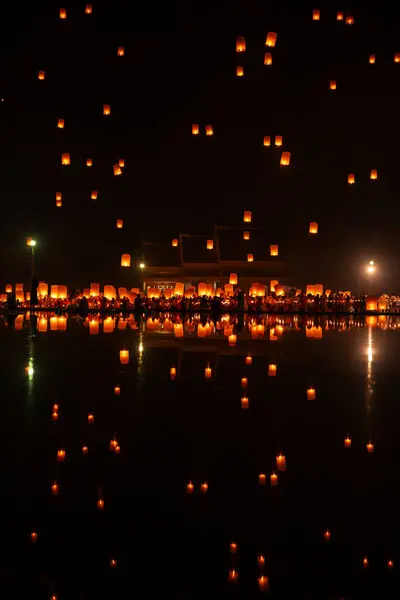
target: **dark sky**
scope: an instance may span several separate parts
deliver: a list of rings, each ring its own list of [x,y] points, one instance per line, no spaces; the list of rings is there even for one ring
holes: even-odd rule
[[[254,225],[266,230],[265,244],[279,243],[281,253],[288,261],[294,285],[321,282],[329,287],[362,288],[361,262],[373,258],[378,262],[384,290],[400,292],[399,198],[400,194],[399,119],[400,64],[394,64],[394,54],[400,51],[399,14],[389,7],[358,8],[321,5],[321,21],[312,22],[313,5],[263,1],[219,3],[208,1],[167,3],[93,2],[93,15],[85,15],[85,2],[62,6],[68,10],[67,20],[59,20],[59,7],[53,3],[33,2],[23,11],[18,5],[3,12],[1,26],[0,94],[5,98],[0,111],[0,189],[2,209],[0,223],[0,286],[28,279],[29,271],[26,235],[38,238],[37,275],[50,283],[86,285],[91,282],[134,284],[132,272],[120,271],[120,255],[126,251],[139,261],[141,240],[170,243],[179,231],[211,234],[214,222],[240,227],[244,209],[252,210]],[[264,135],[283,135],[284,148],[292,153],[290,168],[279,167],[280,150],[261,146]],[[271,68],[263,65],[267,31],[279,33]],[[355,16],[354,26],[335,20],[339,9]],[[112,166],[122,157],[127,163],[122,177],[113,177]],[[238,35],[246,37],[247,53],[235,53],[235,42]],[[308,235],[308,222],[318,220],[320,233],[311,239]],[[61,167],[61,153],[71,153],[71,167]],[[194,139],[191,134],[191,123],[199,123],[202,135]],[[55,207],[55,191],[63,192],[63,208]],[[204,125],[213,124],[215,137],[205,138]],[[369,181],[370,169],[379,169],[379,181]],[[111,117],[102,116],[103,103],[111,104]],[[347,174],[355,172],[356,186],[347,186]],[[244,66],[245,77],[236,78],[236,65]],[[56,129],[57,118],[65,118],[65,130]],[[337,91],[329,92],[329,79],[337,80]],[[124,219],[124,230],[115,229],[116,218]],[[90,191],[99,190],[98,201],[90,201]],[[44,83],[36,78],[42,68],[47,73]],[[125,57],[117,57],[118,45],[125,46]],[[370,53],[376,54],[376,65],[367,63]],[[91,170],[84,165],[87,157],[94,158]]]

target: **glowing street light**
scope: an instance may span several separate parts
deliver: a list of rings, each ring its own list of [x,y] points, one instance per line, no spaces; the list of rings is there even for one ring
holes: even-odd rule
[[[142,263],[140,263],[139,268],[143,271],[145,267],[145,265],[142,261]]]
[[[367,272],[368,274],[372,274],[376,271],[376,267],[374,261],[372,260],[370,260],[368,265],[367,268]]]

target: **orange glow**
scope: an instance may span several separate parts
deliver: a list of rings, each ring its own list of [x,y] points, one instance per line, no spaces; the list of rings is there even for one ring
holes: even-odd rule
[[[280,163],[281,166],[288,166],[290,165],[291,153],[289,152],[282,152]]]
[[[355,183],[355,175],[353,174],[349,174],[348,177],[348,184],[352,184],[351,185]]]
[[[346,449],[352,448],[351,447],[351,438],[347,437],[344,440],[344,445]]]
[[[93,160],[90,158],[89,157],[86,161],[86,166],[88,167],[92,167],[93,163]]]
[[[318,223],[314,222],[310,222],[309,227],[309,233],[312,234],[317,234],[318,232]]]
[[[336,80],[330,80],[330,90],[336,90],[337,88]]]
[[[328,541],[330,540],[331,534],[329,530],[328,529],[324,531],[324,537],[325,541],[329,542]]]
[[[264,136],[263,143],[263,145],[267,147],[271,146],[271,137],[269,136]]]
[[[394,567],[394,564],[392,560],[389,560],[387,564],[388,568],[391,569]]]
[[[201,493],[206,494],[208,490],[208,484],[207,482],[203,482],[202,484],[201,482],[200,490],[201,488]]]
[[[320,10],[318,9],[314,9],[312,15],[312,19],[315,21],[320,20]]]
[[[275,487],[277,485],[278,481],[278,476],[277,474],[273,472],[270,476],[270,483],[272,487]]]
[[[257,564],[259,568],[263,568],[265,565],[265,558],[263,554],[259,554],[257,558]]]
[[[174,238],[172,241],[172,247],[178,247],[179,241],[178,239]]]
[[[52,484],[51,489],[53,496],[57,496],[59,491],[59,487],[57,482],[56,481]]]
[[[114,176],[118,176],[122,175],[122,171],[120,166],[118,165],[120,164],[117,164],[113,166],[113,170]]]
[[[94,422],[94,415],[91,413],[89,413],[88,416],[88,424],[93,424]]]
[[[120,386],[115,386],[114,389],[114,394],[116,395],[120,395],[121,391],[121,390]]]
[[[54,422],[58,421],[59,416],[57,411],[53,411],[52,415],[52,419]]]
[[[265,485],[266,483],[266,474],[262,473],[260,473],[259,476],[259,484],[261,485]]]
[[[44,80],[45,78],[45,71],[39,71],[38,74],[38,79],[40,80]]]
[[[124,56],[125,51],[123,46],[119,46],[121,47],[118,47],[117,55],[121,57]]]
[[[375,64],[376,60],[376,58],[374,54],[370,54],[372,55],[369,55],[369,64]]]
[[[175,367],[171,367],[170,370],[170,376],[171,380],[174,380],[176,377],[176,369]]]
[[[254,255],[252,253],[248,253],[247,256],[247,262],[253,262],[254,260]]]
[[[111,112],[110,105],[104,104],[103,107],[103,115],[107,115],[106,116],[110,115]]]
[[[112,558],[110,560],[110,567],[112,568],[116,568],[117,563],[116,559]]]
[[[189,481],[186,486],[187,493],[192,494],[194,490],[194,486],[192,482],[193,481]]]
[[[279,250],[278,245],[270,245],[270,256],[278,256],[279,252]]]
[[[245,361],[246,365],[251,365],[253,360],[251,355],[249,353],[246,357]]]
[[[86,4],[85,13],[88,14],[92,14],[92,4]]]
[[[199,125],[197,124],[192,124],[192,135],[199,135]]]
[[[67,13],[66,9],[61,8],[60,11],[60,19],[66,19],[67,15]]]
[[[346,17],[346,25],[350,25],[354,24],[354,17],[350,15],[349,15],[347,16]]]
[[[70,155],[69,153],[66,153],[62,154],[62,165],[70,165]]]
[[[370,179],[373,180],[377,180],[378,176],[378,171],[376,170],[371,170],[370,175]]]
[[[206,135],[207,136],[212,136],[214,132],[213,131],[213,127],[210,125],[206,125],[205,129]]]
[[[114,453],[118,455],[120,454],[120,450],[121,450],[119,445],[118,444],[115,448],[114,452],[116,452]]]
[[[101,497],[97,502],[97,506],[98,510],[103,510],[104,508],[104,501]]]
[[[236,41],[236,52],[244,52],[246,49],[245,37],[238,37]]]
[[[368,452],[369,453],[373,453],[374,449],[374,445],[373,445],[370,440],[366,447]]]
[[[64,129],[64,119],[58,119],[57,127],[62,129],[63,127]]]
[[[343,21],[344,19],[344,13],[340,11],[337,13],[337,17],[336,17],[338,21]]]
[[[59,409],[59,405],[58,404],[54,404],[53,407],[53,411],[59,412],[58,411]]]
[[[249,405],[249,401],[248,397],[245,396],[241,398],[241,405],[242,409],[248,409]]]
[[[272,54],[270,53],[265,53],[264,56],[264,65],[267,66],[271,66],[272,64]]]
[[[207,250],[213,250],[214,246],[214,241],[212,240],[207,240],[206,246],[207,248]]]
[[[286,459],[284,455],[280,454],[276,456],[276,460],[277,468],[279,471],[285,471],[286,469]]]
[[[12,285],[13,284],[7,284],[5,288],[5,292],[8,293],[12,293],[13,288]]]
[[[236,346],[237,340],[237,336],[236,334],[232,334],[228,336],[228,340],[229,346],[234,347]]]
[[[243,220],[245,223],[251,223],[252,219],[252,212],[250,211],[244,211],[244,215]]]
[[[63,449],[59,449],[57,452],[57,461],[59,462],[63,462],[65,460],[66,454],[65,450]]]
[[[269,47],[275,47],[276,42],[277,38],[277,33],[271,32],[269,32],[266,39],[265,45]]]
[[[314,388],[312,387],[311,387],[307,389],[307,400],[315,400],[316,398],[316,392]]]
[[[230,569],[229,574],[229,582],[236,582],[238,579],[238,572],[234,569]]]
[[[36,532],[32,532],[30,536],[31,537],[31,541],[32,543],[36,543],[38,538],[38,534]]]
[[[88,451],[88,447],[87,446],[83,446],[82,449],[82,453],[83,455],[87,455]]]
[[[242,378],[241,381],[241,385],[242,389],[246,389],[248,385],[248,381],[247,378]]]
[[[117,219],[116,226],[118,229],[122,229],[123,227],[123,220],[121,219]]]
[[[281,147],[283,143],[283,137],[279,135],[278,135],[276,136],[275,137],[275,142],[274,140],[275,147]]]
[[[205,378],[207,379],[211,379],[212,375],[212,368],[208,365],[205,369]]]
[[[121,266],[124,267],[130,267],[131,265],[131,255],[129,254],[123,254],[121,257]]]
[[[111,451],[115,451],[115,450],[118,445],[118,443],[114,436],[114,439],[110,440],[109,447],[109,448]]]
[[[367,568],[369,563],[368,558],[366,557],[364,557],[362,563],[364,568]]]
[[[237,66],[236,69],[236,75],[237,77],[241,77],[244,76],[244,70],[242,66]]]
[[[237,550],[237,544],[235,542],[231,542],[230,545],[230,553],[232,554],[236,554]]]
[[[229,284],[232,285],[237,285],[238,282],[238,278],[236,273],[230,273],[229,280]]]
[[[125,365],[129,363],[129,350],[123,349],[121,350],[120,351],[120,363]]]
[[[277,373],[277,366],[274,364],[270,364],[268,370],[268,375],[272,377],[275,377]]]
[[[243,239],[247,241],[250,240],[250,232],[248,231],[244,231],[243,234]]]
[[[268,577],[261,575],[258,579],[259,587],[260,591],[267,591],[269,586]]]

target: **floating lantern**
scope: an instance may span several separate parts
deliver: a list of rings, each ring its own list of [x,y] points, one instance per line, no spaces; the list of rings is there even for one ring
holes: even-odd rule
[[[238,283],[238,278],[236,273],[230,273],[229,280],[229,284],[232,285],[237,285]]]
[[[244,231],[243,234],[243,239],[247,241],[250,240],[250,232],[248,231]]]
[[[241,77],[244,76],[244,70],[242,66],[237,66],[236,69],[236,75],[237,77]]]
[[[248,397],[245,396],[241,398],[241,405],[242,409],[248,409],[249,405],[249,401]]]
[[[122,175],[122,171],[120,166],[118,165],[120,164],[117,164],[113,166],[113,170],[114,176],[118,176]]]
[[[58,421],[58,418],[59,416],[57,411],[53,411],[52,415],[52,419],[54,422]]]
[[[237,335],[236,334],[232,334],[228,336],[228,340],[229,346],[234,347],[236,346],[237,339]]]
[[[389,560],[387,564],[388,568],[391,569],[394,567],[394,564],[392,560]]]
[[[98,510],[104,510],[104,506],[105,504],[103,499],[101,497],[97,502],[97,506]]]
[[[229,573],[229,577],[228,578],[231,583],[237,582],[238,578],[238,572],[234,569],[230,569]]]
[[[246,49],[245,37],[238,37],[236,41],[236,52],[244,52]]]
[[[337,88],[336,80],[330,80],[330,90],[336,90]]]
[[[272,65],[272,54],[270,53],[265,53],[264,56],[264,64],[265,66],[269,66]]]
[[[92,14],[92,4],[86,4],[85,13],[88,14]]]
[[[88,424],[93,424],[94,422],[94,415],[91,413],[89,413],[88,416]]]
[[[367,557],[364,557],[362,563],[363,567],[366,568],[368,567],[369,562]]]
[[[309,233],[312,234],[317,234],[318,232],[318,223],[316,222],[310,222],[309,227]]]
[[[91,199],[93,200],[97,200],[98,196],[98,191],[95,190],[91,192]]]
[[[374,54],[370,54],[372,55],[369,55],[369,64],[375,64],[376,60],[376,58]]]
[[[104,104],[103,107],[103,115],[107,115],[106,116],[110,115],[111,111],[110,109],[110,105]]]
[[[263,554],[259,554],[257,558],[257,564],[259,568],[263,568],[265,565],[265,558]]]
[[[244,211],[244,215],[243,220],[245,223],[251,223],[252,217],[252,212],[250,211]]]
[[[366,301],[366,310],[369,311],[374,311],[378,310],[378,298],[377,298],[373,296],[367,296]]]
[[[278,476],[277,474],[273,472],[270,476],[270,483],[272,487],[275,487],[277,485],[278,481]]]
[[[213,129],[211,125],[206,125],[205,129],[206,135],[207,136],[212,136],[214,132],[213,133]]]
[[[90,158],[89,157],[86,161],[86,166],[88,167],[92,167],[93,163],[92,159]]]
[[[65,128],[64,127],[64,119],[58,119],[57,127],[61,129]]]
[[[378,176],[378,171],[376,170],[371,170],[370,175],[370,179],[373,180],[377,180]]]
[[[57,496],[59,491],[59,487],[56,481],[52,484],[51,489],[53,496]]]
[[[253,360],[251,355],[249,353],[246,357],[245,361],[246,365],[250,365],[252,364],[252,360]]]
[[[112,568],[116,568],[117,563],[116,559],[112,558],[110,560],[110,567]]]
[[[214,241],[212,240],[207,240],[206,244],[207,250],[213,250],[214,246]]]
[[[262,473],[260,474],[259,475],[259,484],[261,485],[265,485],[266,481],[266,474]]]
[[[353,25],[354,23],[354,17],[350,15],[349,15],[347,16],[346,17],[346,25]]]
[[[118,47],[117,55],[121,57],[124,56],[125,51],[123,46],[119,46],[121,47]]]
[[[67,13],[66,9],[62,8],[60,10],[60,19],[66,19],[67,15]]]
[[[83,446],[82,449],[82,453],[83,455],[87,455],[88,451],[88,447],[87,446]]]
[[[279,471],[285,471],[286,469],[286,459],[284,455],[280,454],[276,456],[276,460],[277,468]]]
[[[275,377],[277,372],[277,366],[274,364],[270,364],[268,370],[268,375],[272,377]]]
[[[370,440],[366,447],[368,452],[369,453],[373,453],[374,449],[374,445],[373,445]]]
[[[170,370],[170,374],[171,380],[174,380],[176,377],[176,369],[175,367],[171,367]]]
[[[279,252],[279,250],[278,245],[270,245],[270,256],[278,256]]]
[[[289,152],[282,152],[280,163],[281,166],[289,166],[290,164],[291,153]]]
[[[38,538],[38,534],[35,532],[33,532],[30,534],[31,540],[32,543],[36,543]]]
[[[59,462],[63,462],[65,459],[66,453],[64,449],[59,449],[57,452],[57,461]]]
[[[247,256],[247,262],[252,262],[254,261],[254,257],[252,253],[248,253]]]
[[[123,364],[128,364],[129,362],[129,350],[123,349],[124,350],[120,350],[120,363]]]
[[[70,165],[70,155],[69,153],[66,153],[62,154],[62,165]]]
[[[281,147],[283,143],[283,137],[279,135],[278,135],[276,136],[275,137],[275,142],[274,140],[275,147]]]
[[[269,586],[268,577],[262,575],[258,578],[258,582],[260,591],[264,592],[268,591]]]
[[[318,9],[314,9],[312,13],[312,19],[315,21],[319,21],[320,19],[320,10]]]
[[[121,257],[121,266],[124,267],[130,267],[131,263],[131,255],[129,254],[123,254]]]
[[[12,284],[7,284],[5,288],[5,292],[8,293],[12,293],[13,288]]]
[[[326,542],[330,541],[331,534],[329,530],[328,529],[324,531],[324,538]]]
[[[119,229],[122,229],[123,227],[123,220],[121,219],[117,219],[116,223],[116,227]]]
[[[187,493],[192,494],[194,490],[194,486],[192,482],[193,481],[189,481],[186,486],[186,489]]]
[[[344,440],[344,445],[346,449],[352,448],[351,447],[351,438],[347,437]]]
[[[316,398],[316,392],[314,388],[312,387],[311,387],[307,389],[307,400],[315,400]]]
[[[235,542],[231,542],[233,543],[230,543],[230,553],[232,554],[236,554],[237,550],[237,544]]]
[[[206,482],[202,482],[204,483],[201,483],[200,489],[202,494],[206,494],[208,490],[208,483]]]
[[[209,364],[208,365],[205,369],[205,378],[207,379],[211,379],[212,375],[212,369]]]
[[[116,395],[120,395],[121,391],[121,389],[119,385],[117,386],[115,386],[114,389],[114,394]]]
[[[241,385],[242,389],[246,389],[248,385],[248,382],[247,378],[241,378]]]
[[[118,455],[120,454],[120,447],[118,444],[115,448],[114,453]]]
[[[355,182],[355,175],[353,174],[349,174],[348,177],[348,184],[354,184]]]
[[[263,143],[264,146],[269,147],[271,144],[271,137],[269,136],[264,136]]]
[[[344,19],[344,13],[342,11],[338,11],[340,12],[337,12],[337,16],[336,17],[338,21],[343,21]]]
[[[44,80],[45,78],[45,71],[39,71],[38,74],[38,79],[40,80]]]
[[[54,404],[53,407],[53,411],[57,411],[57,413],[59,409],[59,405],[58,404]]]
[[[175,238],[172,241],[172,247],[178,247],[179,243],[179,240]]]
[[[118,164],[121,169],[125,167],[125,159],[119,159]]]
[[[192,135],[199,135],[199,125],[197,124],[192,124]]]
[[[265,45],[269,47],[275,47],[276,42],[277,38],[277,33],[271,32],[269,32],[266,39]]]

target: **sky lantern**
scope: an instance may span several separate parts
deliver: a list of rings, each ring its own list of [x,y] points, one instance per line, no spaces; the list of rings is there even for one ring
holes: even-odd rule
[[[368,453],[373,453],[374,449],[374,445],[372,443],[370,439],[368,443],[366,446]]]
[[[314,9],[312,13],[312,20],[317,21],[321,20],[320,19],[320,10],[318,9]]]
[[[123,254],[121,257],[121,266],[124,267],[130,267],[131,263],[131,255],[129,254]]]
[[[252,253],[248,253],[247,256],[247,262],[253,262],[254,260],[254,255]]]
[[[179,240],[177,238],[173,238],[175,239],[172,239],[172,247],[178,247],[179,243]]]
[[[243,240],[247,240],[246,241],[250,240],[250,232],[248,231],[244,231],[243,234]]]
[[[118,165],[120,164],[117,164],[113,166],[113,170],[114,176],[118,176],[122,175],[122,171],[120,166]]]
[[[86,14],[92,14],[92,4],[86,4],[85,13]]]
[[[400,63],[400,53],[396,53],[394,57],[394,62],[396,63]]]
[[[280,454],[276,456],[276,460],[277,468],[279,471],[285,471],[286,469],[286,459],[284,455]]]
[[[241,66],[237,66],[236,69],[236,75],[237,77],[241,77],[244,76],[244,68]]]
[[[246,365],[251,365],[252,363],[252,359],[253,361],[251,354],[248,354],[246,357],[245,361]]]
[[[258,580],[259,588],[261,592],[265,592],[268,591],[269,586],[268,577],[264,575],[262,575],[258,577]]]
[[[194,483],[193,485],[192,481],[189,481],[186,486],[186,490],[188,494],[192,494],[194,490]]]
[[[312,234],[317,234],[318,232],[318,223],[316,222],[310,222],[309,227],[309,233]]]
[[[205,481],[206,482],[202,482],[200,486],[200,490],[202,494],[206,494],[208,490],[208,483]]]
[[[350,437],[346,437],[344,440],[344,445],[346,449],[350,449],[351,447],[351,439]]]
[[[83,455],[87,455],[88,451],[88,447],[87,446],[83,446],[82,449],[82,453]]]
[[[391,560],[389,560],[387,564],[388,568],[391,569],[393,568],[394,564],[395,563]]]
[[[207,239],[206,246],[207,250],[213,250],[214,246],[214,241],[209,239],[208,241]]]
[[[97,200],[98,196],[98,192],[97,190],[93,190],[91,193],[91,199],[93,200]]]
[[[64,462],[66,454],[66,453],[64,449],[59,449],[57,452],[57,461],[60,462]]]
[[[229,284],[233,285],[237,285],[238,283],[238,278],[236,273],[230,273],[229,280]]]
[[[271,146],[271,137],[269,136],[264,136],[263,143],[263,145],[267,147]]]
[[[5,288],[5,292],[8,293],[12,293],[13,289],[13,288],[12,284],[7,284]]]
[[[103,107],[103,115],[107,115],[106,116],[110,115],[111,112],[110,105],[104,104]]]
[[[277,365],[273,364],[270,364],[268,370],[268,376],[273,377],[275,377],[277,373]]]
[[[88,167],[92,167],[93,163],[92,159],[90,158],[89,157],[86,161],[86,166]]]
[[[272,64],[272,54],[270,53],[265,53],[264,56],[264,65],[267,66],[271,66]]]
[[[248,379],[244,377],[245,378],[241,378],[241,387],[242,389],[246,389],[248,385]]]
[[[31,541],[32,543],[36,543],[38,538],[38,534],[36,532],[32,532],[30,535]]]
[[[346,25],[353,25],[354,23],[354,17],[351,15],[347,15],[346,18]]]
[[[237,550],[237,544],[235,542],[231,542],[230,545],[230,553],[232,554],[236,554]]]
[[[229,582],[234,583],[238,581],[238,574],[237,570],[236,570],[232,568],[232,569],[229,570],[229,574],[228,578]]]
[[[270,245],[270,256],[278,256],[278,245]]]
[[[125,160],[123,159],[119,159],[118,164],[121,169],[125,167]]]
[[[259,554],[257,557],[257,566],[260,568],[264,568],[265,564],[265,558],[263,554]]]
[[[375,64],[376,60],[376,58],[374,54],[370,54],[372,55],[369,55],[369,64]]]
[[[307,389],[307,400],[315,400],[316,398],[316,392],[314,388],[312,387],[311,387]]]
[[[199,135],[199,125],[197,124],[192,124],[192,135]]]
[[[283,142],[283,139],[281,135],[277,135],[276,137],[275,135],[275,147],[281,147]]]
[[[64,119],[60,119],[62,118],[58,119],[57,127],[61,129],[65,128],[64,127]]]
[[[244,215],[243,220],[245,223],[251,223],[252,217],[252,212],[250,211],[244,211]]]
[[[353,174],[349,174],[348,177],[348,184],[350,184],[351,185],[355,183],[355,175]]]
[[[245,37],[238,37],[236,41],[236,52],[244,52],[246,49]]]
[[[378,176],[378,171],[376,170],[371,170],[370,175],[370,179],[373,180],[377,180]]]
[[[266,483],[266,474],[262,473],[260,473],[259,476],[259,484],[261,485],[265,485]]]
[[[205,128],[206,136],[212,136],[214,132],[213,131],[213,127],[210,125],[206,125]]]
[[[120,395],[121,391],[121,389],[119,385],[116,385],[114,388],[114,395]]]
[[[70,165],[70,154],[68,153],[63,153],[62,156],[62,165],[67,166],[65,165]]]
[[[330,80],[330,90],[336,90],[337,88],[336,80]]]
[[[57,496],[59,491],[59,487],[57,482],[56,481],[52,484],[51,489],[53,496]]]
[[[119,46],[118,48],[117,55],[121,57],[124,56],[125,51],[123,46]]]
[[[228,342],[230,347],[235,347],[237,342],[237,336],[236,334],[232,334],[228,336]]]
[[[330,531],[327,528],[324,532],[324,538],[326,542],[330,541],[331,535]]]
[[[289,152],[282,152],[280,163],[281,166],[289,166],[290,164],[291,153]]]
[[[343,21],[344,19],[344,13],[341,11],[337,12],[336,20],[337,19],[339,21]]]
[[[278,475],[274,472],[272,472],[270,476],[270,483],[271,487],[276,487],[278,482]]]
[[[98,510],[104,510],[104,508],[105,504],[103,499],[102,498],[98,498],[100,499],[97,502],[97,506]]]
[[[241,399],[241,408],[245,410],[247,410],[249,406],[249,400],[247,396],[243,396]]]
[[[56,198],[56,207],[62,207],[62,199],[60,198]]]
[[[88,416],[88,424],[93,424],[94,422],[94,415],[91,413],[89,413]]]
[[[116,226],[118,229],[122,229],[123,227],[123,220],[121,219],[117,219]]]
[[[45,78],[45,71],[39,71],[38,74],[38,79],[40,80],[44,80]]]
[[[212,375],[212,369],[208,363],[207,367],[205,367],[205,378],[207,379],[211,379]]]
[[[170,376],[171,380],[175,380],[177,372],[176,370],[176,366],[175,368],[174,366],[170,368]]]
[[[277,33],[273,32],[269,32],[266,39],[265,45],[269,47],[275,47],[276,42],[277,38]]]
[[[369,563],[368,558],[365,556],[363,559],[362,564],[364,568],[367,568]]]
[[[60,19],[66,19],[67,15],[67,13],[66,9],[62,8],[60,8]]]

